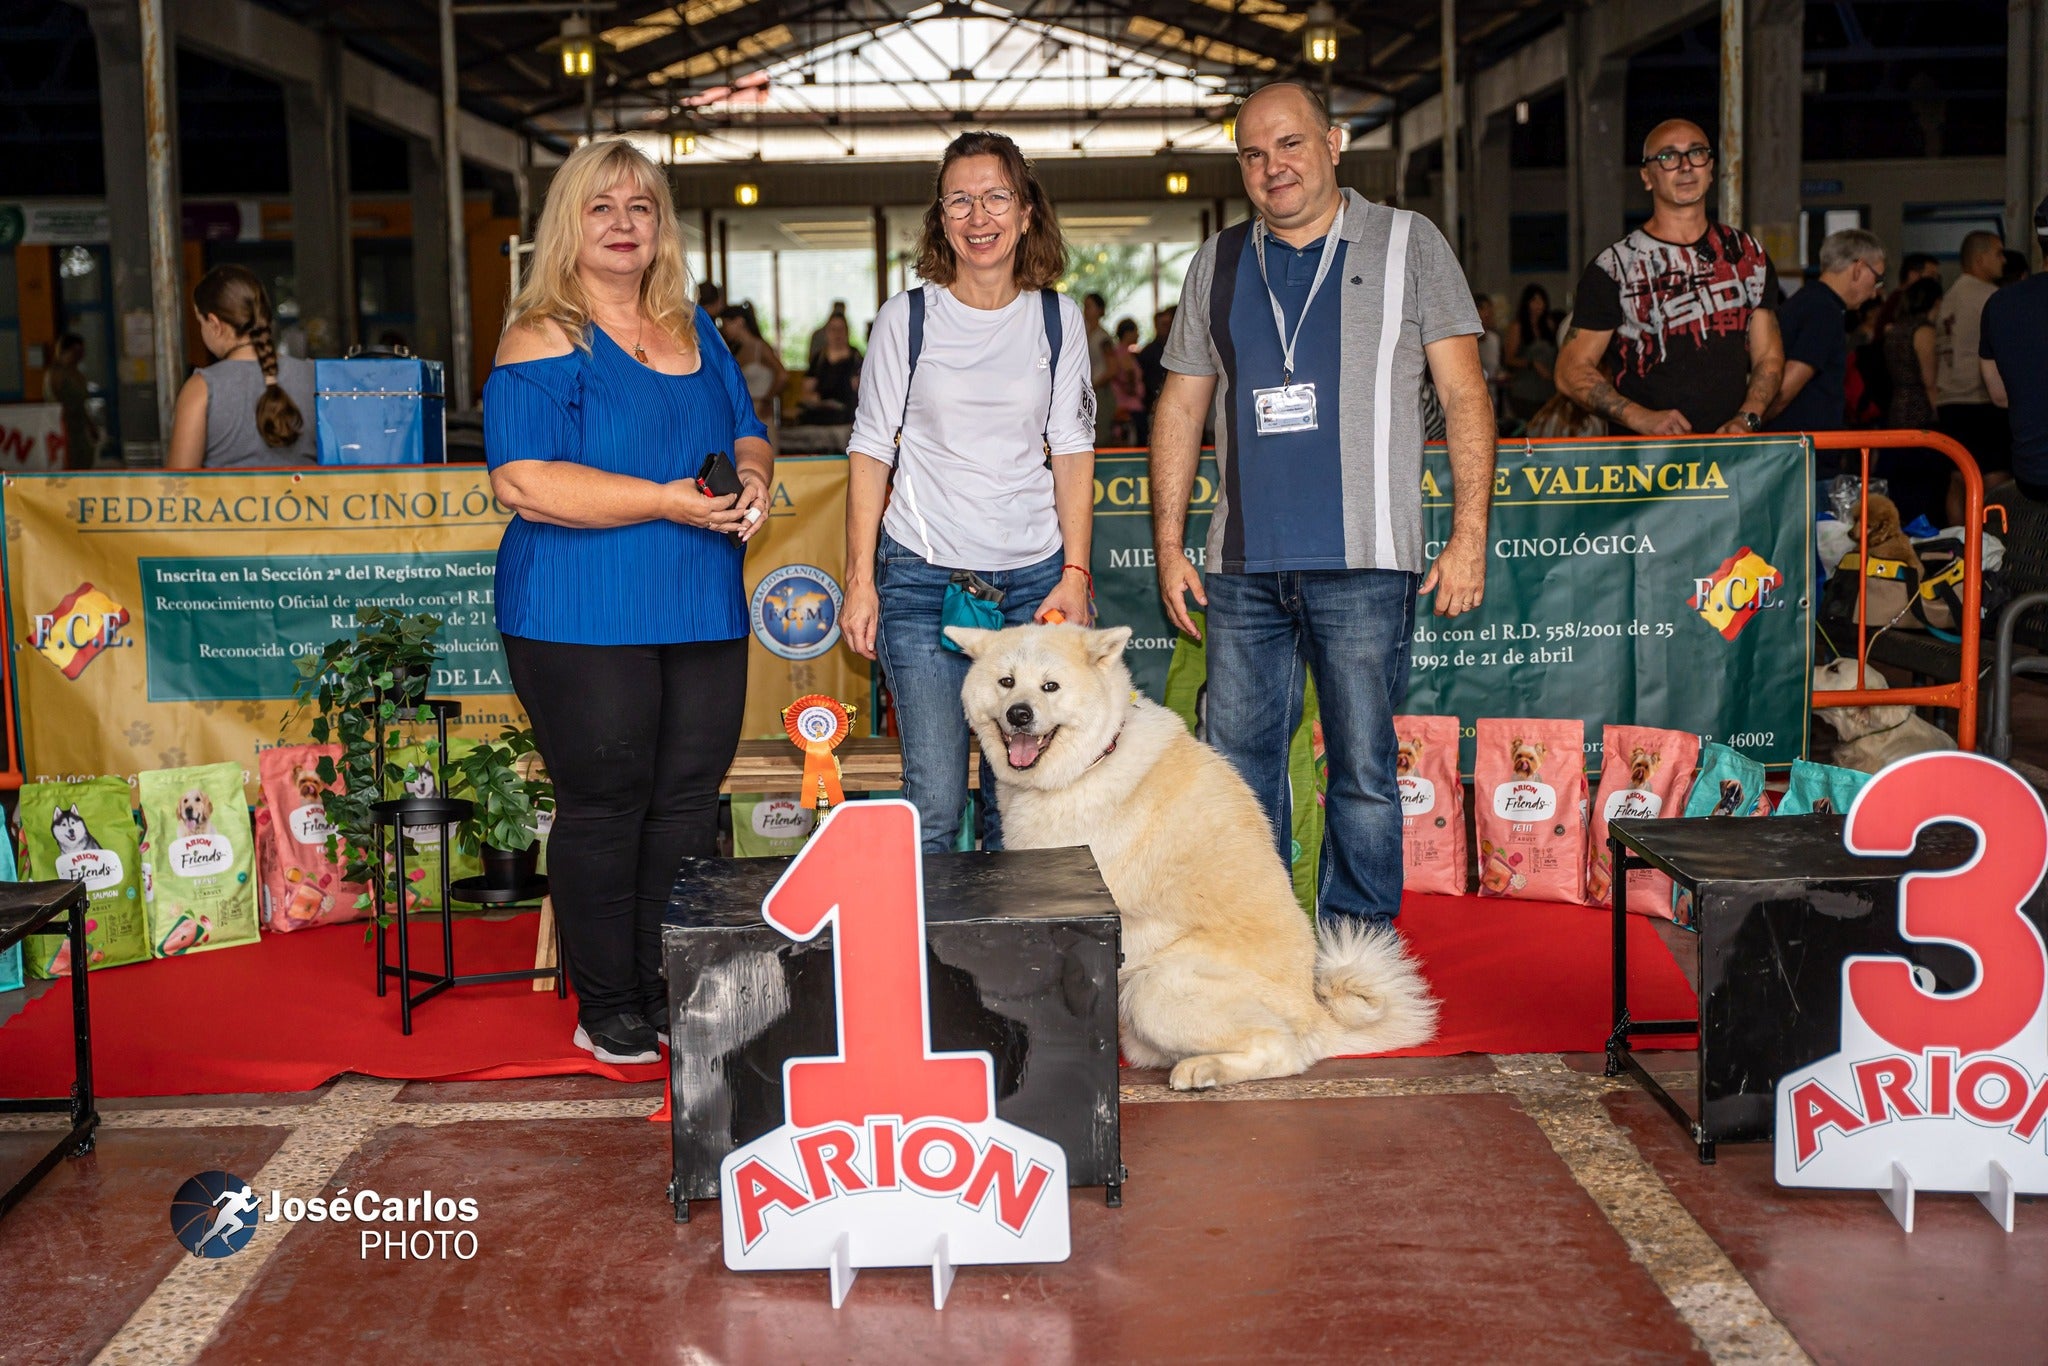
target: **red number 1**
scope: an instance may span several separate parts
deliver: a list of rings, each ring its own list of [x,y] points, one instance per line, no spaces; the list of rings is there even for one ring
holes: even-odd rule
[[[834,923],[840,1057],[791,1061],[786,1070],[788,1122],[803,1129],[838,1122],[858,1127],[871,1115],[949,1118],[972,1124],[989,1119],[989,1063],[983,1055],[934,1056],[930,1047],[919,843],[913,807],[901,802],[855,803],[837,808],[790,865],[764,902],[765,920],[800,942],[814,937],[829,920]]]
[[[1968,822],[1978,829],[1979,847],[1970,863],[1948,872],[1912,874],[1901,885],[1900,925],[1909,938],[1946,940],[1963,946],[1976,957],[1980,977],[1971,989],[1951,995],[1930,995],[1915,986],[1909,964],[1899,959],[1851,963],[1847,987],[1866,1022],[1885,1040],[1910,1053],[1952,1048],[1964,1056],[2004,1046],[2026,1027],[2042,1001],[2048,970],[2041,939],[2020,908],[2041,880],[2048,857],[2048,815],[2031,787],[2010,769],[1974,754],[1944,753],[1917,758],[1883,772],[1857,797],[1844,837],[1856,854],[1910,854],[1922,826],[1944,820]]]

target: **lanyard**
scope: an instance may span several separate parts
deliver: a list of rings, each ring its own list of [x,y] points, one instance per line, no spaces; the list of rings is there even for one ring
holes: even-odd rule
[[[1344,220],[1345,202],[1340,198],[1337,212],[1323,241],[1317,269],[1291,336],[1286,325],[1282,305],[1272,291],[1267,271],[1264,248],[1266,229],[1262,219],[1254,236],[1255,253],[1272,310],[1283,351],[1283,385],[1291,384],[1293,357],[1300,330],[1325,279],[1333,258],[1332,243],[1338,240]]]

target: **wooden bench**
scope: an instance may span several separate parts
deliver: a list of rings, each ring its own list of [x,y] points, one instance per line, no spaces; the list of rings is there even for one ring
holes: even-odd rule
[[[785,738],[769,739],[743,739],[720,789],[725,793],[796,793],[800,790],[805,753]],[[835,751],[840,763],[844,788],[849,792],[892,791],[902,787],[902,763],[900,741],[889,737],[850,737]],[[969,788],[978,788],[979,756],[970,749]]]

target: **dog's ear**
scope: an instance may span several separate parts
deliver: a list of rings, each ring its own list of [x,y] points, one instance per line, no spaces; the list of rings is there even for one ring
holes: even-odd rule
[[[1128,625],[1090,631],[1086,644],[1090,660],[1098,666],[1120,657],[1132,633],[1132,628]]]
[[[990,639],[998,634],[996,630],[958,626],[945,626],[943,630],[944,635],[951,640],[971,659],[977,658]]]

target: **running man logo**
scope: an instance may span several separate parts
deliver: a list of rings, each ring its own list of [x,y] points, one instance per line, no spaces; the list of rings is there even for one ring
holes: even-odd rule
[[[1783,574],[1746,545],[1722,562],[1710,577],[1695,579],[1695,594],[1686,604],[1697,609],[1703,620],[1727,640],[1733,641],[1758,612],[1777,606],[1771,595],[1784,586]]]
[[[68,679],[75,681],[95,658],[106,649],[128,647],[132,642],[117,635],[131,620],[127,609],[87,581],[69,594],[51,612],[34,616],[31,645]]]
[[[187,1180],[175,1194],[171,1209],[171,1226],[175,1237],[193,1256],[214,1259],[226,1257],[242,1249],[253,1236],[260,1219],[260,1202],[246,1182],[231,1174],[218,1170],[201,1173]]]

